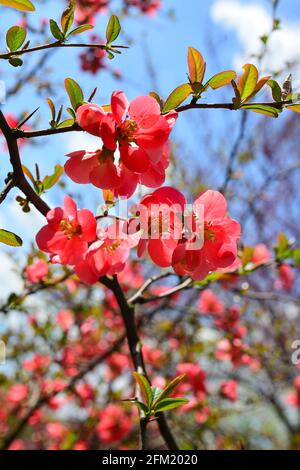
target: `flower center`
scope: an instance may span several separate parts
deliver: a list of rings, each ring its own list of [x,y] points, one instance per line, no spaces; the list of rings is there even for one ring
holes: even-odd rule
[[[215,241],[216,239],[216,234],[213,229],[212,227],[212,223],[210,222],[204,222],[204,237],[205,241]]]
[[[82,233],[81,227],[76,220],[68,221],[70,220],[64,219],[60,222],[60,228],[69,239],[72,239],[74,236],[79,235]]]
[[[121,243],[118,239],[111,244],[104,244],[103,246],[103,250],[105,250],[108,255],[113,256],[115,251],[118,249],[121,244]]]
[[[127,119],[119,126],[118,131],[118,137],[120,141],[133,142],[134,142],[134,134],[138,126],[134,120]]]

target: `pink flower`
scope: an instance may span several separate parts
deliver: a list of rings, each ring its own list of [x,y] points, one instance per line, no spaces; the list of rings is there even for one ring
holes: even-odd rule
[[[43,280],[48,274],[49,270],[48,263],[42,259],[38,259],[26,268],[25,272],[25,276],[28,282],[32,284],[38,283],[39,282]]]
[[[200,312],[201,313],[205,314],[209,313],[214,314],[221,314],[223,313],[225,308],[223,304],[220,300],[214,293],[213,291],[209,289],[205,289],[200,295],[197,307]]]
[[[129,433],[132,430],[133,426],[132,422],[130,418],[124,411],[120,406],[113,404],[108,404],[105,409],[100,412],[98,425],[96,427],[96,431],[101,441],[106,444],[109,444],[123,440]]]
[[[287,291],[291,290],[294,284],[295,278],[295,274],[293,271],[292,267],[287,264],[284,263],[279,266],[278,271],[279,277],[275,283],[275,288],[278,289],[282,289]]]
[[[291,405],[299,409],[300,409],[300,376],[299,376],[295,378],[294,382],[294,386],[295,390],[287,395],[286,398],[286,402]]]
[[[11,403],[15,405],[16,405],[22,402],[28,397],[29,391],[28,386],[24,384],[14,384],[10,389],[7,396],[7,400]]]
[[[166,115],[161,115],[160,107],[154,98],[147,96],[138,97],[130,103],[122,91],[117,91],[112,94],[110,112],[106,112],[102,107],[94,104],[86,104],[79,107],[77,111],[77,121],[82,128],[93,135],[101,137],[103,144],[103,148],[93,153],[82,151],[74,152],[68,155],[70,159],[65,166],[66,173],[75,182],[84,184],[89,182],[102,189],[115,189],[116,195],[129,197],[134,191],[139,182],[150,187],[157,187],[164,183],[165,171],[169,163],[169,154],[168,139],[173,126],[177,118],[177,113],[173,112]],[[119,145],[120,157],[119,162],[115,161],[115,152]]]
[[[82,281],[88,284],[94,284],[102,276],[107,275],[112,275],[122,271],[125,267],[126,261],[128,260],[130,253],[130,249],[137,245],[138,241],[138,234],[128,236],[125,223],[120,220],[109,226],[106,230],[99,231],[99,240],[91,244],[84,259],[80,263],[76,265],[74,269],[76,273]]]
[[[56,318],[57,322],[57,324],[61,327],[63,331],[67,332],[71,327],[74,323],[74,315],[72,311],[68,310],[60,310],[57,314]]]
[[[252,259],[251,261],[255,264],[260,265],[260,264],[264,264],[269,261],[270,261],[271,257],[271,254],[266,245],[262,244],[257,244],[259,245],[256,245],[253,252]]]
[[[229,381],[225,381],[221,382],[220,387],[220,394],[225,398],[226,398],[231,401],[236,401],[238,397],[238,382],[235,380],[227,380]]]
[[[96,221],[93,215],[89,210],[85,209],[78,211],[75,201],[67,195],[64,201],[64,208],[57,207],[47,213],[47,218],[48,224],[39,231],[36,237],[36,242],[41,250],[50,254],[54,261],[64,264],[74,265],[82,261],[88,249],[88,243],[94,241],[96,237]]]
[[[192,237],[179,243],[173,254],[172,263],[174,269],[180,275],[189,274],[194,280],[200,280],[206,277],[210,272],[214,272],[221,268],[225,268],[233,264],[237,256],[237,241],[240,236],[240,225],[226,215],[227,211],[227,204],[223,195],[216,191],[208,190],[203,193],[195,200],[189,228],[192,233]]]
[[[206,381],[206,374],[198,364],[190,363],[180,363],[176,369],[178,374],[184,374],[187,376],[184,380],[186,383],[190,384],[195,395],[201,402],[204,399],[207,392],[205,381]]]
[[[171,187],[163,187],[144,197],[137,206],[137,212],[139,216],[137,229],[141,230],[142,236],[138,245],[138,256],[142,256],[147,247],[149,255],[153,262],[159,266],[164,267],[171,266],[173,254],[176,247],[182,231],[182,216],[186,202],[184,196],[178,191]],[[131,231],[135,224],[134,218],[129,225]]]

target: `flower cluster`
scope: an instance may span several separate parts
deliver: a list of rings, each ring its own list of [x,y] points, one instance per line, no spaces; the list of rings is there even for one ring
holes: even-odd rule
[[[39,231],[36,238],[39,248],[49,254],[52,262],[72,265],[79,278],[89,284],[93,284],[103,275],[111,275],[122,272],[130,255],[130,249],[137,247],[138,256],[142,256],[146,249],[153,262],[160,267],[172,266],[179,275],[187,274],[196,280],[202,279],[211,272],[231,266],[237,258],[237,241],[240,235],[240,225],[226,215],[226,200],[220,193],[209,190],[199,196],[194,203],[191,211],[186,215],[186,200],[180,192],[170,187],[163,187],[143,197],[139,204],[135,206],[136,217],[126,221],[117,219],[105,229],[98,227],[95,216],[87,209],[78,210],[75,201],[68,196],[64,200],[64,208],[55,208],[47,214],[48,224]]]
[[[84,104],[77,109],[77,122],[84,130],[93,135],[101,138],[103,146],[94,152],[78,151],[68,154],[69,159],[65,165],[65,171],[70,178],[77,183],[85,184],[90,183],[99,188],[112,190],[116,196],[131,197],[139,183],[151,188],[159,187],[165,182],[165,171],[169,164],[169,150],[168,139],[178,113],[173,112],[163,116],[160,111],[160,107],[154,98],[147,96],[141,96],[129,103],[123,91],[117,91],[112,94],[111,103],[108,113],[103,107],[93,104]]]
[[[223,195],[216,191],[208,190],[197,197],[189,213],[186,213],[187,202],[180,192],[170,187],[165,187],[157,190],[143,198],[138,206],[140,224],[138,228],[144,233],[148,230],[148,236],[141,239],[138,246],[138,254],[141,255],[147,248],[149,256],[156,265],[163,267],[171,266],[180,275],[190,275],[193,279],[198,280],[205,278],[209,273],[231,266],[237,258],[237,241],[240,236],[240,227],[238,223],[227,216],[227,204]]]

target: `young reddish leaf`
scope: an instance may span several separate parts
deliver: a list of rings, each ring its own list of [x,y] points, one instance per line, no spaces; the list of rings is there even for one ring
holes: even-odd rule
[[[228,70],[219,73],[215,75],[206,83],[205,87],[206,89],[209,85],[212,89],[216,89],[225,86],[229,84],[234,80],[236,79],[236,72],[232,70]]]
[[[180,398],[165,398],[157,404],[155,408],[154,407],[154,412],[157,413],[174,409],[188,403],[189,401],[188,399]]]
[[[24,165],[22,165],[22,169],[25,175],[30,179],[33,184],[35,183],[35,179],[29,169]]]
[[[238,84],[238,89],[240,93],[241,99],[243,101],[247,99],[254,92],[258,79],[258,73],[257,69],[254,65],[250,64],[245,64],[243,67],[244,71],[243,75],[239,77]]]
[[[69,0],[69,4],[62,14],[61,19],[61,26],[64,33],[65,33],[69,30],[72,25],[74,20],[75,6],[75,0]]]
[[[50,189],[52,187],[57,183],[64,171],[62,166],[58,164],[55,167],[54,172],[53,174],[49,176],[45,176],[42,182],[44,190]]]
[[[116,40],[119,35],[121,30],[121,26],[118,18],[116,15],[112,15],[109,20],[106,31],[106,35],[107,45],[109,45],[114,41]]]
[[[243,250],[242,256],[241,260],[242,264],[243,267],[247,265],[252,259],[254,251],[254,248],[250,246],[245,246]]]
[[[84,96],[80,86],[79,85],[76,81],[71,78],[66,78],[64,84],[65,82],[65,87],[70,99],[71,104],[75,111],[77,110],[77,109],[84,100]]]
[[[62,41],[64,40],[64,36],[58,25],[55,20],[51,19],[50,19],[49,23],[51,32],[54,38],[60,41]]]
[[[10,246],[17,247],[23,246],[22,245],[23,243],[21,238],[17,235],[9,231],[2,229],[0,229],[0,242]]]
[[[23,44],[26,38],[27,32],[25,28],[18,26],[13,26],[7,31],[6,36],[6,42],[8,47],[11,52],[17,51]]]
[[[166,398],[171,394],[181,381],[185,378],[185,374],[183,374],[170,381],[162,391],[157,397],[155,401],[154,406],[155,406],[162,400]]]
[[[55,106],[51,98],[47,98],[47,102],[51,112],[52,120],[55,120],[56,113]]]
[[[35,11],[35,8],[31,1],[27,0],[0,0],[0,5],[4,5],[18,10],[23,11],[30,12]]]
[[[242,109],[247,109],[254,112],[276,118],[278,117],[278,111],[277,109],[270,106],[264,105],[254,104],[250,104],[248,105],[244,105],[243,104]]]
[[[75,35],[80,34],[84,32],[94,28],[94,25],[84,24],[77,27],[68,34],[68,37],[72,35]]]
[[[162,113],[166,113],[174,109],[182,103],[189,95],[193,93],[193,91],[192,86],[188,83],[186,83],[179,86],[175,89],[172,92],[167,99],[162,110]]]
[[[267,83],[271,89],[273,98],[276,102],[280,102],[282,99],[282,91],[280,86],[276,80],[270,79]]]
[[[191,83],[199,83],[201,84],[203,80],[206,68],[206,64],[202,55],[198,50],[192,47],[188,47],[188,60],[189,76]]]
[[[139,374],[138,372],[133,372],[134,377],[139,386],[142,396],[149,409],[150,409],[153,399],[153,395],[151,387],[147,379],[143,374]]]

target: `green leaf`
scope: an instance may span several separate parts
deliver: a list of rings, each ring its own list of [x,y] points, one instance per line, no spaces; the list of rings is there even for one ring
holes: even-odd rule
[[[18,247],[22,246],[23,242],[21,238],[17,235],[9,231],[2,229],[0,229],[0,242],[10,246],[17,247]]]
[[[202,55],[198,50],[192,47],[188,47],[188,60],[189,76],[191,83],[199,83],[201,84],[203,80],[206,68],[206,64]]]
[[[153,395],[151,387],[147,379],[144,375],[137,372],[133,372],[134,377],[139,386],[142,396],[149,409],[150,409],[151,406],[153,401]]]
[[[109,20],[106,31],[106,37],[107,45],[109,45],[114,41],[116,40],[119,35],[121,30],[121,26],[118,18],[116,15],[112,15]]]
[[[84,24],[77,27],[68,34],[68,37],[72,35],[75,35],[80,34],[84,32],[94,28],[94,25]]]
[[[148,407],[145,404],[138,400],[132,399],[134,400],[126,400],[124,401],[128,401],[134,405],[136,405],[139,409],[145,413],[145,415],[149,415],[150,411]]]
[[[299,266],[300,264],[300,248],[295,248],[292,252],[292,256],[297,266]]]
[[[9,60],[9,62],[12,66],[17,67],[22,66],[23,64],[23,60],[18,57],[11,57]]]
[[[50,29],[52,34],[54,38],[60,41],[62,41],[64,40],[64,36],[58,25],[55,20],[51,19],[50,19],[49,23],[50,25]]]
[[[171,394],[181,381],[185,378],[185,374],[183,374],[170,381],[158,396],[156,399],[154,405],[153,403],[154,408],[157,404],[157,403],[166,398]]]
[[[54,172],[53,174],[49,176],[45,176],[42,182],[45,191],[46,190],[47,190],[54,186],[58,181],[63,173],[63,168],[61,165],[57,164],[55,167]]]
[[[276,102],[280,102],[282,99],[282,91],[280,86],[276,80],[270,79],[267,83],[270,87],[272,91],[272,94],[273,98]]]
[[[232,70],[227,70],[229,71],[224,71],[219,73],[215,75],[206,83],[205,87],[206,89],[209,85],[212,89],[215,89],[231,84],[231,81],[236,79],[236,72]]]
[[[70,29],[72,25],[74,20],[75,6],[75,0],[69,0],[69,4],[62,14],[61,19],[61,23],[62,31],[65,33]]]
[[[162,110],[162,113],[166,113],[174,109],[182,103],[189,95],[193,93],[193,90],[191,84],[187,83],[186,83],[179,86],[175,89],[172,92],[167,99]]]
[[[250,104],[248,105],[244,105],[243,104],[242,109],[246,109],[257,113],[266,115],[270,117],[277,118],[278,116],[278,111],[277,109],[270,106],[264,105],[260,105]]]
[[[31,1],[27,0],[0,0],[0,5],[4,5],[18,10],[23,11],[30,12],[35,11],[35,8]]]
[[[23,44],[26,38],[27,32],[25,28],[18,26],[13,26],[7,31],[6,38],[6,42],[8,47],[11,52],[17,51]]]
[[[254,92],[258,79],[258,72],[256,67],[252,64],[245,64],[243,67],[244,71],[243,75],[239,78],[238,83],[238,89],[240,93],[241,99],[243,101],[247,99]]]
[[[258,80],[258,82],[257,82],[253,92],[248,98],[243,101],[246,102],[253,98],[262,88],[266,85],[270,78],[270,76],[265,76]]]
[[[180,398],[166,398],[158,403],[154,410],[155,413],[157,413],[174,409],[188,403],[189,401],[188,399]]]
[[[67,119],[63,121],[58,125],[57,124],[57,128],[60,128],[69,127],[73,125],[74,125],[75,121],[75,119]]]
[[[67,78],[64,82],[65,83],[65,87],[70,99],[71,104],[75,111],[77,110],[77,109],[81,104],[84,100],[84,96],[80,86],[79,85],[76,81],[71,78]]]

